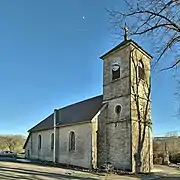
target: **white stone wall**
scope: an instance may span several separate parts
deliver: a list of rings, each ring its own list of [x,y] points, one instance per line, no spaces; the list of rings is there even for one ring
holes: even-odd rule
[[[96,116],[92,119],[92,124],[91,122],[92,126],[92,168],[95,169],[96,169],[98,164],[98,160],[97,155],[98,157],[98,152],[97,152],[98,150],[97,145],[98,141],[97,137],[98,138],[97,134],[98,132],[98,117],[100,113],[99,111]]]
[[[31,136],[30,134],[27,144],[26,142],[25,153],[25,157],[27,158],[31,158],[31,151],[32,153],[31,144],[31,139],[32,141]]]
[[[61,127],[59,129],[59,155],[58,162],[64,164],[78,166],[87,168],[91,168],[92,163],[91,161],[91,157],[92,137],[91,133],[92,131],[92,127],[91,123],[81,123],[73,125]],[[75,134],[75,152],[69,151],[69,134],[72,130]]]
[[[57,155],[57,162],[60,163],[70,165],[78,166],[87,168],[91,168],[92,166],[92,123],[78,123],[80,124],[71,125],[57,128],[57,129],[59,136],[58,144],[59,144]],[[53,129],[49,130],[39,131],[31,133],[30,137],[25,148],[26,156],[27,158],[28,154],[28,149],[29,151],[29,158],[34,159],[36,159],[44,161],[53,161],[53,151],[51,148],[51,134],[53,133]],[[70,153],[69,148],[69,134],[72,130],[75,134],[75,151]],[[40,151],[38,148],[38,136],[41,135],[41,136],[42,143]]]
[[[53,150],[51,148],[51,134],[53,133],[53,129],[49,130],[47,130],[35,132],[31,133],[31,135],[26,146],[26,153],[27,155],[29,149],[30,151],[30,158],[33,159],[37,159],[45,161],[52,161],[53,159]],[[41,135],[41,139],[42,145],[41,143],[41,148],[39,151],[38,146],[38,136]]]

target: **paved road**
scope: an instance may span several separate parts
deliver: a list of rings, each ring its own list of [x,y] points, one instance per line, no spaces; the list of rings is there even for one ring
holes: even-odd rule
[[[30,163],[23,163],[15,161],[11,159],[6,160],[0,158],[0,180],[60,180],[58,179],[65,180],[141,180],[159,179],[168,180],[180,180],[180,171],[168,167],[162,166],[156,166],[156,167],[153,174],[149,176],[145,176],[145,175],[137,177],[138,176],[129,176],[109,175],[111,174],[105,175],[97,175],[89,173],[84,172],[65,169],[61,168],[46,166],[41,165],[37,165]]]
[[[167,167],[169,166],[156,165],[153,171],[154,171],[154,174],[159,177],[162,177],[160,178],[158,179],[169,180],[180,180],[180,169],[173,168]]]
[[[0,180],[60,180],[58,179],[65,180],[70,180],[68,179],[77,180],[94,180],[98,178],[90,178],[91,176],[91,174],[87,175],[86,173],[76,173],[76,171],[59,168],[53,167],[44,166],[36,165],[29,163],[10,162],[0,161]]]

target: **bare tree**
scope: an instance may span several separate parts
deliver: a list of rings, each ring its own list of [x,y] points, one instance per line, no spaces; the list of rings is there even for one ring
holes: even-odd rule
[[[132,70],[131,71],[132,75],[131,80],[131,89],[132,93],[131,97],[132,97],[131,101],[132,107],[131,106],[132,116],[132,127],[133,133],[132,131],[133,136],[134,136],[132,141],[135,154],[135,162],[136,162],[135,166],[135,170],[137,173],[145,170],[143,169],[148,167],[149,171],[151,171],[152,151],[152,135],[151,137],[152,131],[151,133],[152,129],[151,114],[150,116],[151,110],[150,104],[151,98],[151,93],[150,72],[150,64],[151,63],[146,60],[144,60],[144,55],[140,53],[139,52],[135,47],[131,51],[131,60],[132,64],[131,66]],[[141,64],[138,63],[143,63]]]
[[[178,99],[180,99],[180,81],[177,77],[177,86],[175,91],[177,91],[175,93],[175,97]],[[177,114],[179,117],[180,113],[180,104],[179,102],[177,109]]]
[[[0,149],[3,150],[17,151],[18,152],[22,151],[23,145],[25,140],[24,136],[18,135],[5,135],[7,136],[3,135],[5,136],[0,136]]]
[[[150,69],[150,59],[149,55],[145,54],[140,47],[138,47],[132,42],[127,46],[129,57],[130,62],[128,63],[130,67],[126,69],[130,75],[129,84],[130,102],[129,115],[131,116],[126,117],[122,120],[119,116],[116,117],[110,116],[106,110],[106,106],[100,115],[98,126],[98,153],[100,165],[106,162],[110,162],[110,164],[112,160],[109,156],[109,150],[111,146],[116,146],[112,141],[111,135],[109,136],[111,128],[108,128],[108,125],[113,123],[117,128],[119,123],[122,128],[125,122],[127,128],[129,122],[129,130],[130,136],[127,131],[126,136],[130,138],[130,140],[132,163],[131,170],[137,172],[137,173],[142,172],[146,172],[151,171],[153,163],[152,140],[152,135],[151,110],[150,104],[151,98]],[[129,140],[123,140],[126,142]],[[126,43],[131,42],[130,40]]]
[[[180,137],[179,137],[177,132],[170,132],[168,133],[167,134],[165,139],[167,147],[167,148],[170,154],[174,154],[173,155],[178,153],[180,149]]]
[[[154,50],[152,65],[152,67],[156,67],[157,63],[158,63],[165,59],[165,57],[169,55],[167,64],[161,66],[160,71],[172,69],[176,71],[176,76],[178,83],[178,89],[176,94],[179,99],[180,93],[179,89],[180,85],[179,76],[180,67],[179,69],[180,61],[180,0],[137,0],[133,1],[129,0],[124,0],[125,5],[126,9],[122,10],[116,9],[106,9],[110,16],[110,18],[115,35],[121,35],[125,23],[128,23],[129,35],[133,37],[140,37],[150,41],[150,45]],[[180,115],[180,107],[178,113]]]
[[[163,70],[171,69],[177,67],[180,63],[180,5],[180,0],[138,0],[134,1],[128,0],[124,0],[126,5],[127,9],[123,12],[117,9],[113,9],[107,10],[110,15],[112,23],[116,33],[119,34],[120,30],[124,26],[124,22],[128,22],[129,30],[130,35],[135,36],[141,36],[145,37],[147,35],[153,39],[153,46],[156,45],[156,51],[154,55],[155,61],[155,65],[161,59],[163,58],[165,54],[171,53],[171,58],[168,67],[164,67]]]
[[[4,141],[4,139],[1,135],[0,137],[0,150],[5,150],[7,146],[6,145]]]
[[[9,149],[10,151],[14,151],[15,148],[17,144],[17,142],[16,138],[14,138],[11,136],[6,136],[5,138],[4,136],[4,141],[6,145]]]
[[[180,138],[177,133],[178,132],[168,132],[165,136],[161,137],[158,137],[154,138],[154,143],[153,148],[155,159],[161,156],[163,159],[162,163],[166,163],[170,160],[168,156],[176,158],[176,154],[177,156],[180,150]]]

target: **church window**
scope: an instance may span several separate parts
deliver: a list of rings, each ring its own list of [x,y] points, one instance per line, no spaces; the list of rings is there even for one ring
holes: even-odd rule
[[[41,149],[42,143],[41,135],[39,135],[38,138],[38,149]]]
[[[121,106],[119,105],[118,104],[115,108],[115,110],[116,114],[120,114],[121,110]]]
[[[138,75],[138,78],[144,80],[145,78],[144,63],[143,65],[142,61],[139,61],[138,63],[138,67],[137,71]]]
[[[114,63],[112,66],[112,80],[116,80],[116,79],[120,78],[120,65],[118,63]]]
[[[75,149],[75,134],[72,130],[69,135],[69,151],[74,151]]]
[[[51,136],[51,149],[54,149],[54,133],[52,133]]]

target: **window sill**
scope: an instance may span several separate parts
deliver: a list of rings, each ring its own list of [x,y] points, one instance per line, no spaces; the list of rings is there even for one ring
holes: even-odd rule
[[[119,78],[115,79],[114,80],[113,78],[112,83],[117,81],[121,79]]]
[[[75,152],[75,150],[69,150],[69,153],[74,154]]]

